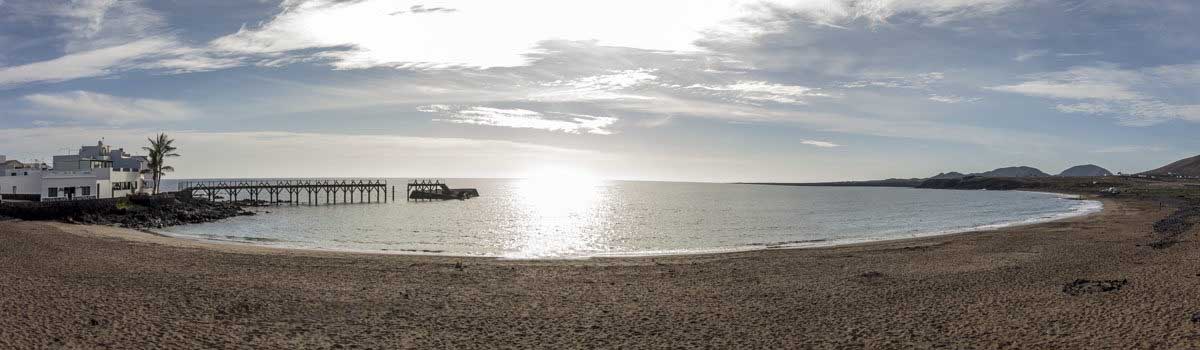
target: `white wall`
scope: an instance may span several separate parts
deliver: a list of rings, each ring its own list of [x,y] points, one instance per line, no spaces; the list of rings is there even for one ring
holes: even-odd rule
[[[0,194],[36,194],[41,193],[42,171],[34,169],[16,169],[14,170],[9,170],[9,174],[14,171],[18,172],[17,176],[7,176],[0,177]],[[26,172],[30,175],[22,175]]]
[[[96,169],[98,173],[102,170],[103,176],[109,181],[100,181],[101,187],[104,192],[101,194],[101,198],[122,197],[131,194],[136,193],[140,187],[142,175],[137,172],[132,172],[112,171],[112,169]],[[125,190],[112,190],[113,184],[123,182],[133,183],[133,188]]]
[[[62,200],[67,198],[61,189],[65,187],[72,187],[76,188],[74,197],[77,198],[83,196],[80,187],[90,187],[90,196],[96,196],[100,195],[96,188],[98,181],[93,174],[53,174],[43,178],[41,188],[42,201],[46,201],[58,199]],[[56,197],[49,197],[49,188],[60,188]],[[102,187],[101,192],[104,192]]]

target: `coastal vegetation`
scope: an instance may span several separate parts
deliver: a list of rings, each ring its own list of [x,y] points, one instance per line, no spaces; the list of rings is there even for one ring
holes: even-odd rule
[[[173,167],[165,165],[166,158],[179,157],[180,155],[174,152],[178,149],[173,146],[174,139],[169,138],[165,133],[161,133],[152,139],[147,139],[151,145],[143,148],[148,154],[148,168],[143,172],[152,175],[153,184],[152,193],[157,194],[159,193],[161,177],[166,173],[175,171]]]

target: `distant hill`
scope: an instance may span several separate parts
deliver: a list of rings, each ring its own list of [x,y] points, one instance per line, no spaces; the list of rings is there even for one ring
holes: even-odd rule
[[[1014,167],[1005,167],[982,173],[972,174],[972,175],[984,177],[1048,177],[1049,175],[1035,168],[1024,166],[1018,166]]]
[[[1080,165],[1069,168],[1057,175],[1058,176],[1092,177],[1103,176],[1110,176],[1114,174],[1109,171],[1110,170],[1091,164]]]
[[[1165,175],[1169,174],[1191,176],[1200,176],[1200,156],[1193,157],[1180,160],[1159,168],[1145,172],[1144,174],[1157,175]]]
[[[938,173],[940,174],[927,178],[930,179],[960,179],[967,176],[961,173],[952,171],[953,172],[942,173]]]
[[[915,187],[921,184],[924,179],[904,179],[890,178],[892,179],[880,180],[852,181],[831,182],[809,183],[777,183],[773,182],[761,183],[747,183],[741,182],[735,184],[767,185],[786,186],[808,186],[831,187]]]

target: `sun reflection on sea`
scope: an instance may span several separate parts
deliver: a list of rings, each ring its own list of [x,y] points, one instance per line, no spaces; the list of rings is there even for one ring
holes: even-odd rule
[[[515,183],[514,200],[513,204],[521,215],[523,222],[515,226],[522,230],[510,247],[508,258],[542,258],[569,257],[578,252],[604,250],[600,238],[607,214],[603,207],[606,194],[604,182],[584,172],[559,169],[541,171],[530,177]]]

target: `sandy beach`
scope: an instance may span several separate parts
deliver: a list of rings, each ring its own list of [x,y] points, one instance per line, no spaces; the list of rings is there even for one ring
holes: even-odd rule
[[[111,227],[23,221],[0,222],[0,348],[614,348],[1186,348],[1200,345],[1200,246],[1190,232],[1181,243],[1164,249],[1149,248],[1151,224],[1175,210],[1152,202],[1107,200],[1101,213],[1054,222],[991,231],[829,248],[760,251],[705,255],[553,261],[511,261],[476,258],[360,254],[286,250],[182,240]]]

